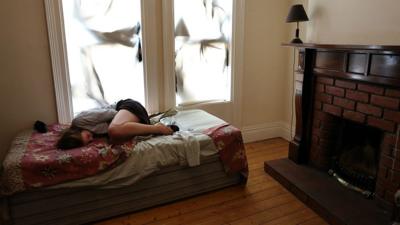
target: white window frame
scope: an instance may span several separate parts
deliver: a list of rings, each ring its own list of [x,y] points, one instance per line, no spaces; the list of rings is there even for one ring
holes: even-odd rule
[[[234,108],[233,117],[233,125],[240,128],[242,121],[242,112],[241,108],[242,102],[242,85],[243,73],[244,39],[245,0],[233,0],[233,9],[232,22],[233,26],[232,33],[232,51],[230,52],[231,62],[231,72],[232,76],[231,83],[231,101],[227,103],[232,103]],[[174,26],[174,9],[173,0],[163,0],[163,27],[164,63],[164,97],[165,95],[164,103],[167,108],[176,107],[175,86],[175,65]],[[204,104],[209,104],[211,103],[199,103],[201,102],[192,104],[188,108],[195,108]],[[225,104],[224,102],[220,102],[219,104]],[[211,104],[218,104],[217,102]]]
[[[48,31],[53,76],[57,109],[58,118],[58,122],[64,124],[71,123],[73,116],[73,111],[71,89],[69,74],[67,52],[64,25],[64,20],[62,6],[62,0],[44,0]],[[150,113],[160,111],[159,90],[160,83],[158,74],[160,74],[161,69],[153,65],[158,65],[157,58],[157,35],[159,35],[156,29],[156,22],[152,16],[156,8],[157,0],[141,0],[142,32],[143,55],[145,95],[145,105]]]

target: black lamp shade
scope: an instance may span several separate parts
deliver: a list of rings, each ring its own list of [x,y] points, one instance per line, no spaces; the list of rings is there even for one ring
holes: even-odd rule
[[[297,4],[292,6],[286,19],[286,22],[294,22],[307,21],[309,20],[307,15],[304,9],[303,5],[299,4]]]

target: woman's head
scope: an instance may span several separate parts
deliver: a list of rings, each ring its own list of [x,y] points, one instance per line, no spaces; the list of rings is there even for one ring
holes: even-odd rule
[[[70,149],[84,146],[93,140],[93,136],[91,132],[89,131],[71,127],[65,130],[64,131],[61,136],[57,143],[57,148],[62,149]]]

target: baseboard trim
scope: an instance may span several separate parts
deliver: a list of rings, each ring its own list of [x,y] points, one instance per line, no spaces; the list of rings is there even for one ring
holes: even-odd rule
[[[242,128],[242,132],[243,138],[245,143],[253,142],[267,139],[280,137],[286,140],[290,140],[291,139],[290,130],[290,124],[289,124],[285,122],[273,122],[269,123],[266,123],[257,125],[245,126]]]

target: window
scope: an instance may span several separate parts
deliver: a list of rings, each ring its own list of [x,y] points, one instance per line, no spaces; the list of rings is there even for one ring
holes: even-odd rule
[[[141,46],[141,13],[140,0],[62,0],[62,5],[64,17],[65,32],[70,80],[73,113],[76,114],[84,110],[111,104],[120,100],[122,95],[125,98],[131,98],[145,104],[144,91],[144,82]]]
[[[45,0],[51,56],[58,115],[60,123],[67,123],[72,120],[74,113],[91,107],[113,102],[122,98],[133,98],[143,102],[150,113],[167,109],[181,103],[215,100],[238,103],[240,99],[240,85],[242,62],[243,22],[244,0],[220,0],[217,8],[206,6],[216,12],[204,21],[211,23],[215,32],[201,32],[183,15],[177,14],[177,27],[180,19],[185,20],[187,28],[193,34],[186,40],[177,39],[175,44],[174,3],[179,11],[180,4],[205,4],[213,6],[217,1],[213,0],[140,0]],[[204,95],[208,86],[193,87],[197,74],[189,73],[191,65],[188,60],[195,56],[197,60],[193,67],[203,67],[205,61],[210,62],[202,73],[210,73],[211,68],[218,68],[215,73],[220,77],[220,90],[213,96]],[[183,70],[188,77],[176,77],[175,64],[183,65]],[[174,46],[182,45],[181,51],[174,52]],[[190,86],[174,85],[181,81]],[[201,34],[197,41],[195,33]],[[225,22],[217,23],[222,18]],[[193,10],[200,11],[195,6]]]
[[[175,46],[175,64],[176,86],[176,105],[196,102],[213,101],[230,101],[231,87],[230,52],[231,48],[232,16],[232,0],[219,1],[207,0],[174,0],[174,6]]]

